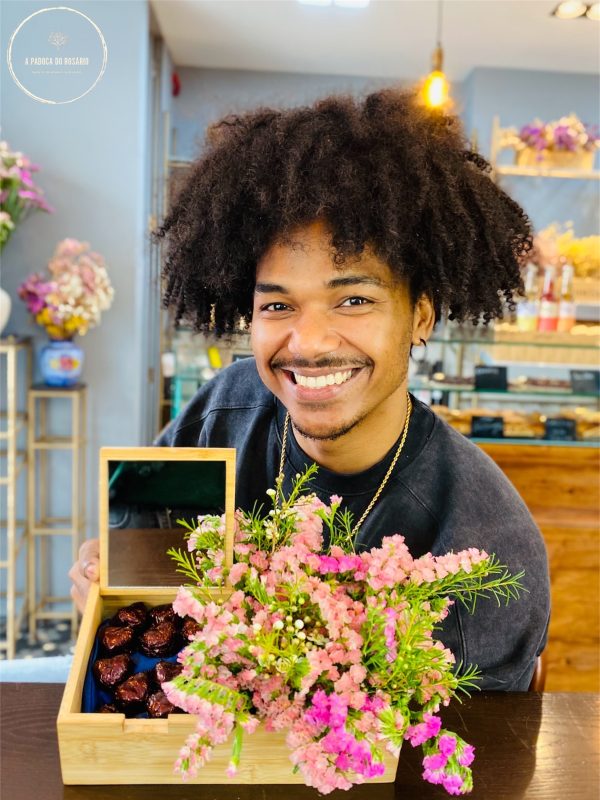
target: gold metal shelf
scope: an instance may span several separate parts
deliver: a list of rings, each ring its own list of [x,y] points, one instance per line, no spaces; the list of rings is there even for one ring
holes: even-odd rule
[[[59,619],[71,620],[71,635],[75,634],[78,624],[78,614],[71,598],[58,598],[51,595],[49,589],[51,584],[48,566],[50,562],[50,540],[54,537],[67,536],[71,538],[72,561],[76,561],[84,532],[85,520],[86,414],[87,390],[83,383],[69,388],[34,386],[29,390],[28,402],[29,428],[28,446],[30,491],[28,497],[28,511],[30,544],[28,561],[29,613],[28,627],[30,640],[35,640],[38,620]],[[53,451],[64,451],[71,460],[71,491],[70,516],[53,516],[49,514],[49,500],[52,484],[49,453]],[[50,405],[58,400],[70,402],[70,429],[68,435],[56,435],[49,430]],[[69,602],[70,610],[63,612],[49,610],[48,606],[58,602]]]
[[[6,601],[6,636],[0,643],[0,649],[5,651],[9,659],[14,658],[18,631],[27,612],[27,591],[17,591],[17,573],[19,569],[21,554],[25,551],[25,562],[28,557],[28,546],[27,523],[17,516],[22,510],[17,507],[19,488],[26,489],[27,472],[23,469],[27,463],[27,453],[19,439],[24,438],[28,420],[25,390],[31,383],[32,368],[31,351],[31,340],[27,338],[9,337],[0,340],[0,364],[2,371],[0,380],[5,409],[0,415],[2,426],[0,433],[0,459],[5,470],[0,476],[0,484],[3,488],[2,498],[5,505],[5,517],[0,523],[0,536],[2,540],[2,551],[7,557],[0,562],[0,582],[6,589],[2,595]],[[17,601],[22,599],[20,607],[17,611]]]
[[[521,167],[514,165],[507,165],[503,166],[496,166],[494,172],[499,175],[548,178],[586,180],[600,180],[600,171],[593,171],[569,169],[570,170],[539,167]]]

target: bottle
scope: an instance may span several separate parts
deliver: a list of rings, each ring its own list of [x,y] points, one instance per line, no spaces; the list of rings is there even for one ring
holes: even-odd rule
[[[554,286],[555,280],[555,272],[553,266],[547,266],[545,270],[543,288],[540,300],[540,306],[537,330],[547,332],[556,331],[558,320],[558,300],[556,295]]]
[[[557,330],[561,332],[569,332],[573,327],[575,323],[575,305],[573,293],[573,283],[574,271],[573,266],[569,264],[564,264],[562,272],[562,277],[561,292],[559,304]]]
[[[539,312],[539,306],[537,286],[537,266],[530,262],[527,266],[524,282],[525,286],[525,298],[517,303],[517,326],[518,330],[525,332],[537,331]]]

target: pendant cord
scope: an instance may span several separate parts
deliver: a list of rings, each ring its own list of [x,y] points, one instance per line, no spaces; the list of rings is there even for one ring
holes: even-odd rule
[[[407,391],[407,411],[403,431],[400,442],[390,465],[383,479],[371,501],[351,532],[351,536],[354,537],[379,498],[393,471],[404,447],[407,436],[412,409],[412,401],[409,393]],[[286,412],[282,441],[282,445],[278,478],[277,477],[278,490],[282,492],[283,478],[287,446],[287,442],[290,420],[290,415]]]

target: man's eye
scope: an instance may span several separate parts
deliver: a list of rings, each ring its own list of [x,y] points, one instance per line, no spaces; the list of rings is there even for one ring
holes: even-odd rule
[[[348,298],[341,303],[342,307],[356,306],[360,306],[365,305],[372,302],[366,298],[358,296],[354,296],[349,298]]]
[[[278,312],[286,311],[289,307],[285,304],[280,302],[272,302],[261,307],[261,311],[265,311]]]

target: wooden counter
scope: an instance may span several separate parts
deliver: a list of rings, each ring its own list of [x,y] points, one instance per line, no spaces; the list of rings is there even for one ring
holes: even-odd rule
[[[522,496],[543,533],[549,555],[552,599],[552,613],[547,652],[548,671],[546,685],[547,691],[598,691],[600,687],[600,538],[600,449],[595,447],[493,443],[479,445],[501,468]]]

